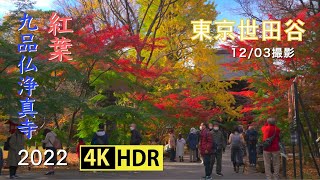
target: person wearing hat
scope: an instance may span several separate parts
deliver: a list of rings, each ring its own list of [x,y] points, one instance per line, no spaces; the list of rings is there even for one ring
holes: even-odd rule
[[[222,168],[222,153],[224,148],[225,150],[226,144],[225,137],[223,133],[220,129],[219,126],[221,125],[217,122],[213,122],[213,129],[212,133],[213,139],[213,152],[211,164],[211,168],[212,170],[215,163],[216,162],[217,162],[216,167],[216,174],[219,176],[223,176],[222,172],[221,174]]]

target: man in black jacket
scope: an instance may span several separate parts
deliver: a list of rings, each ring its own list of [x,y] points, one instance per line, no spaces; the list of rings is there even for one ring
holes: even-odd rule
[[[139,132],[136,128],[136,124],[131,124],[130,126],[131,134],[130,145],[140,145],[140,144],[142,140],[141,134]]]
[[[213,168],[213,166],[215,163],[216,161],[216,174],[219,176],[223,176],[222,172],[221,174],[222,168],[222,157],[223,149],[225,149],[226,145],[225,137],[222,131],[222,130],[219,129],[219,125],[221,125],[217,122],[213,122],[213,131],[212,131],[214,147],[214,153],[212,157],[212,161],[211,168]]]

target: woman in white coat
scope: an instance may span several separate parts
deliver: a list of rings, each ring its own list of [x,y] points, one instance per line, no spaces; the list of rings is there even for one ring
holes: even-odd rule
[[[177,157],[179,157],[181,163],[182,162],[185,160],[183,159],[184,153],[184,147],[186,143],[185,139],[183,138],[182,137],[181,133],[179,133],[176,145],[177,145],[176,148]]]

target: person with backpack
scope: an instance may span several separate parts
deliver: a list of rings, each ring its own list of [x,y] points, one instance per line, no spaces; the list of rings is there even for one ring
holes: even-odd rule
[[[142,141],[142,138],[140,133],[139,132],[136,128],[136,124],[131,124],[130,126],[131,134],[130,145],[140,145]]]
[[[231,160],[233,164],[234,170],[237,173],[239,173],[239,167],[244,164],[243,161],[243,157],[242,146],[245,142],[243,135],[239,132],[239,128],[237,126],[231,134],[230,134],[228,142],[231,146]]]
[[[251,125],[246,132],[246,141],[248,150],[249,158],[249,162],[252,167],[256,166],[257,152],[257,148],[256,148],[258,140],[258,133],[255,129],[254,126]]]
[[[53,152],[53,157],[47,162],[49,163],[53,163],[54,165],[51,165],[47,166],[48,170],[48,172],[44,174],[47,175],[54,175],[55,171],[54,172],[54,167],[56,163],[57,161],[57,148],[55,147],[55,143],[57,139],[57,135],[51,129],[47,128],[45,128],[43,134],[46,137],[44,138],[46,139],[42,140],[43,146],[46,150],[52,150]],[[47,153],[45,156],[45,158],[46,160],[50,158],[51,157],[51,153]]]
[[[280,144],[279,146],[280,138],[280,129],[276,126],[276,122],[275,118],[268,118],[266,124],[261,128],[262,134],[263,146],[263,156],[265,169],[265,173],[268,180],[273,178],[275,179],[279,179],[280,159]],[[271,161],[272,159],[273,167],[273,173],[272,175],[271,168]]]
[[[93,136],[91,143],[91,145],[109,145],[109,140],[108,136],[104,130],[104,124],[100,123],[102,124],[99,124],[99,129]]]

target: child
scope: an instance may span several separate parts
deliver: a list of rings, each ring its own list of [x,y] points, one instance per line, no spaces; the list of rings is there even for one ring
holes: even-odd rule
[[[85,145],[85,143],[83,139],[81,138],[79,138],[76,150],[76,152],[78,156],[79,159],[80,155],[80,147],[81,145]]]
[[[180,132],[178,136],[177,143],[176,143],[177,145],[176,149],[177,153],[178,158],[179,156],[180,162],[182,162],[185,160],[183,159],[184,153],[184,147],[186,143],[185,139],[181,137],[183,136],[182,135]]]
[[[3,159],[3,152],[1,147],[0,150],[0,175],[1,175],[4,162]]]

